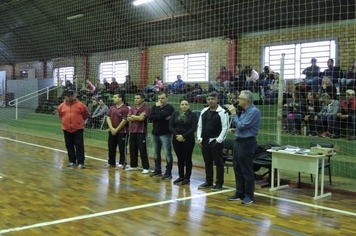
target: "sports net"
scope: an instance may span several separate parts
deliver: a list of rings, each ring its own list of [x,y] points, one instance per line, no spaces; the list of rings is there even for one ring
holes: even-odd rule
[[[227,104],[236,99],[236,91],[247,89],[253,91],[256,106],[261,110],[262,121],[258,138],[259,144],[275,142],[286,145],[308,148],[311,141],[331,142],[340,147],[340,151],[332,158],[332,175],[340,180],[333,187],[349,189],[355,177],[355,115],[356,103],[353,99],[356,70],[355,55],[355,6],[353,1],[222,1],[164,1],[156,0],[135,7],[131,1],[56,1],[8,1],[2,4],[0,10],[4,19],[1,29],[0,63],[1,99],[0,117],[2,130],[63,140],[59,119],[56,115],[56,108],[63,100],[63,95],[68,88],[77,90],[78,99],[92,107],[93,98],[102,98],[109,107],[112,102],[112,92],[105,82],[112,83],[114,77],[121,88],[129,74],[134,85],[126,91],[126,100],[130,105],[134,104],[134,91],[145,92],[147,104],[151,106],[156,102],[156,90],[152,90],[156,77],[162,78],[165,88],[174,83],[178,75],[182,75],[185,86],[168,90],[170,103],[179,109],[179,100],[184,96],[190,100],[191,110],[200,110],[206,105],[206,93],[218,90],[221,104]],[[107,133],[104,122],[99,120],[97,124],[88,126],[85,132],[86,144],[106,148]],[[322,111],[313,105],[326,92],[332,97],[327,102],[339,101],[341,109],[331,116]],[[194,152],[194,164],[203,165],[200,149],[196,146]],[[17,109],[14,99],[19,99]],[[289,178],[296,179],[294,172]],[[88,79],[95,89],[87,84]],[[226,67],[226,71],[221,71],[221,67]]]

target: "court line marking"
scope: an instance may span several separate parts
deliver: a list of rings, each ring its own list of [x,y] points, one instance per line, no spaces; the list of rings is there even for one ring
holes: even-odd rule
[[[306,206],[318,209],[321,209],[339,213],[348,215],[352,216],[356,216],[356,213],[328,207],[318,205],[310,203],[303,202],[280,197],[273,196],[265,194],[255,192],[255,195],[272,199],[289,202],[294,204]],[[146,207],[150,207],[150,204],[154,204],[151,206],[155,206],[161,204],[165,204],[177,201],[177,202],[196,198],[204,196],[208,196],[220,193],[225,192],[233,191],[235,189],[231,188],[229,189],[217,192],[205,194],[206,195],[199,195],[187,197],[179,199],[163,201],[161,202],[139,205],[134,207],[124,208],[124,211],[132,210],[138,209]],[[6,140],[20,143],[28,145],[46,149],[60,152],[67,153],[65,150],[62,150],[45,146],[40,145],[22,141],[5,137],[0,136],[1,139],[6,139]],[[80,217],[91,216],[87,218],[103,215],[112,214],[123,211],[123,209],[116,209],[118,210],[108,211],[109,213],[105,212],[88,215],[69,218],[68,219],[76,220],[83,219]],[[88,158],[101,161],[106,161],[106,160],[85,155]],[[57,222],[53,224],[59,223],[63,223],[62,220],[52,221],[53,222]],[[41,225],[46,223],[33,224],[35,225]],[[18,227],[12,229],[22,228],[24,227]],[[52,224],[51,222],[46,222],[48,223]],[[0,230],[0,235],[2,232]],[[37,226],[35,227],[41,227]],[[12,231],[7,231],[10,232]]]
[[[52,225],[65,223],[73,221],[81,220],[91,218],[113,214],[145,208],[153,207],[154,206],[167,204],[189,200],[204,197],[218,194],[228,192],[234,191],[235,190],[231,188],[229,189],[228,189],[216,192],[213,192],[202,194],[186,197],[168,200],[145,204],[139,205],[118,209],[101,212],[90,214],[72,217],[46,222],[45,222],[29,225],[7,229],[0,230],[0,234],[12,232],[25,230],[35,228],[48,226]]]
[[[59,152],[67,154],[67,151],[65,150],[58,149],[36,144],[22,141],[5,137],[1,136],[0,135],[0,139],[4,139],[6,140],[15,142],[28,145],[31,146],[37,147],[50,150]],[[98,158],[91,156],[85,155],[85,158],[87,158],[100,161],[106,162],[108,160],[100,159],[102,158]]]

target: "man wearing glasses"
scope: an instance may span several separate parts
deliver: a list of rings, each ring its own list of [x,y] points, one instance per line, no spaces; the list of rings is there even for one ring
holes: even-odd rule
[[[206,182],[202,184],[198,187],[199,189],[206,188],[211,188],[212,191],[221,191],[224,181],[224,169],[222,153],[223,149],[223,142],[226,137],[228,131],[229,119],[228,115],[222,107],[218,105],[217,92],[213,92],[208,95],[207,100],[208,107],[204,108],[201,112],[198,123],[197,136],[198,144],[201,148],[205,164]],[[213,187],[213,166],[215,162],[216,168],[216,182]]]
[[[232,105],[229,106],[229,110],[233,117],[233,122],[235,126],[235,129],[231,129],[234,133],[236,139],[234,147],[233,165],[235,174],[236,188],[236,193],[227,199],[230,201],[242,200],[241,204],[251,204],[254,200],[254,181],[253,160],[255,155],[255,151],[257,147],[256,137],[259,131],[261,115],[260,116],[260,111],[253,103],[253,93],[248,90],[242,90],[239,96],[239,105],[243,110],[240,116],[237,113],[237,108]]]

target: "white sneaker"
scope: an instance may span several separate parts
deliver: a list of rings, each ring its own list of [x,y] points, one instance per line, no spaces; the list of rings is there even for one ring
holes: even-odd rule
[[[144,174],[148,174],[150,171],[147,169],[143,169],[141,173]]]
[[[116,167],[117,171],[118,170],[124,169],[124,165],[120,164],[119,163]]]
[[[131,171],[138,170],[138,168],[136,167],[128,167],[130,168],[125,168],[125,171]]]
[[[126,165],[125,168],[125,170],[128,169],[132,168],[129,166],[131,165]]]

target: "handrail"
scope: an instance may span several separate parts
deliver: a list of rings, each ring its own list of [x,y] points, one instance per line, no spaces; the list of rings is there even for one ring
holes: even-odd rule
[[[55,86],[49,86],[33,92],[32,92],[21,97],[20,97],[8,102],[8,105],[11,106],[15,106],[16,108],[15,117],[16,115],[16,121],[18,118],[18,105],[23,102],[27,101],[31,99],[39,96],[43,94],[47,93],[47,101],[49,98],[49,92],[53,90],[57,89],[62,86],[53,87]]]

